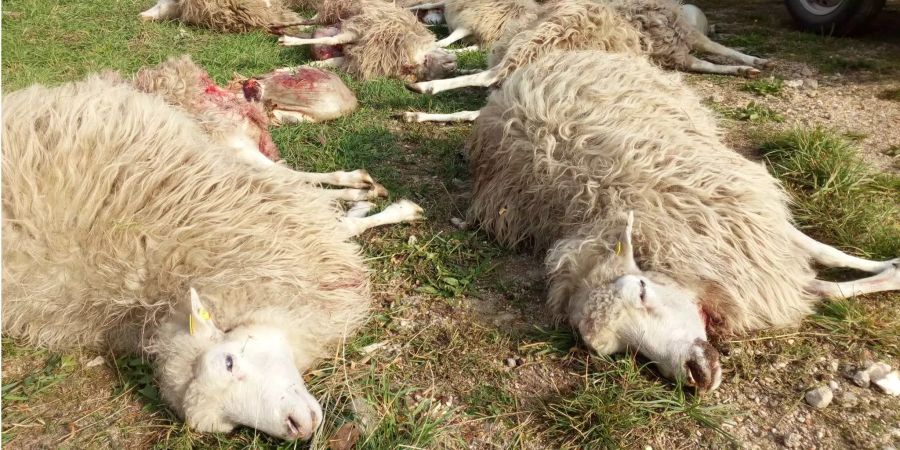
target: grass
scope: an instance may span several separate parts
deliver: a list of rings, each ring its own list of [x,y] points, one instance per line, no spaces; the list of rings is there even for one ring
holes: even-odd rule
[[[4,339],[3,442],[11,447],[285,449],[330,447],[329,440],[353,428],[360,429],[355,448],[641,448],[650,443],[654,448],[723,447],[734,444],[723,428],[724,421],[741,411],[717,407],[721,399],[695,395],[660,379],[629,355],[613,358],[586,357],[571,330],[552,321],[543,306],[546,282],[539,258],[501,248],[480,232],[461,232],[448,225],[450,217],[462,217],[467,203],[456,180],[467,181],[467,164],[459,153],[470,129],[465,125],[402,124],[393,115],[409,110],[444,112],[479,108],[487,97],[484,89],[465,89],[433,96],[414,95],[393,79],[359,82],[343,76],[362,106],[355,114],[326,124],[298,124],[273,130],[273,138],[292,167],[321,171],[366,168],[397,197],[411,198],[426,209],[427,221],[369,232],[360,240],[372,272],[374,299],[372,316],[364,328],[330,358],[304,376],[326,412],[326,421],[311,443],[283,443],[244,428],[228,434],[193,433],[160,403],[149,363],[134,355],[107,359],[110,365],[87,369],[82,362],[97,355],[56,354]],[[3,2],[3,90],[7,92],[35,83],[57,84],[110,68],[126,74],[187,52],[222,84],[238,73],[247,76],[305,62],[305,50],[280,48],[265,34],[228,35],[173,23],[140,23],[135,16],[151,4],[134,0],[87,0],[83,1],[11,0]],[[897,255],[897,179],[871,172],[857,157],[853,141],[821,130],[801,130],[772,137],[764,146],[770,166],[795,196],[797,219],[816,237],[867,256],[888,257]],[[873,352],[882,355],[897,354],[898,334],[890,296],[882,306],[857,300],[828,303],[798,331],[762,333],[727,343],[725,393],[767,387],[774,400],[796,406],[797,393],[790,387],[827,347],[844,356]],[[820,70],[888,75],[898,64],[857,50],[836,39],[762,28],[733,34],[724,41],[752,53],[810,62]],[[759,101],[723,112],[733,127],[779,122],[780,116]],[[747,82],[726,77],[710,77],[721,84],[762,96],[780,95],[784,85],[778,77]],[[485,67],[486,52],[464,52],[458,56],[462,68]],[[782,359],[798,369],[788,374],[769,367]],[[836,430],[850,425],[823,417]],[[772,16],[750,11],[763,22]]]
[[[679,385],[675,389],[648,380],[645,372],[632,358],[590,358],[586,368],[589,373],[583,386],[570,395],[562,399],[553,399],[545,403],[538,413],[548,424],[549,433],[561,448],[618,448],[621,442],[634,439],[648,431],[659,428],[662,432],[681,428],[684,422],[692,422],[715,430],[724,436],[731,437],[719,427],[725,412],[722,408],[704,406],[700,397],[688,395]]]
[[[811,229],[813,235],[848,250],[875,258],[890,258],[900,254],[900,224],[896,219],[900,213],[900,176],[876,173],[860,159],[853,143],[838,135],[822,129],[798,129],[775,136],[763,145],[763,152],[773,172],[784,181],[794,198],[794,214],[804,228]]]
[[[724,109],[723,116],[736,120],[762,123],[765,122],[784,122],[784,117],[775,111],[763,105],[751,101],[746,105],[742,107]]]
[[[745,91],[761,96],[776,95],[780,95],[784,87],[784,82],[780,79],[771,77],[769,78],[763,78],[746,82],[742,88]]]

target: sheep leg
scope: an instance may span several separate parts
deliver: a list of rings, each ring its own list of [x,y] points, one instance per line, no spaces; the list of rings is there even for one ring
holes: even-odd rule
[[[463,48],[453,49],[448,49],[447,51],[454,54],[471,51],[475,51],[479,50],[479,46],[477,45],[471,45],[473,46],[468,46]]]
[[[729,75],[738,75],[750,78],[754,78],[758,76],[760,72],[759,70],[748,66],[735,66],[714,64],[705,60],[701,60],[693,56],[689,56],[687,69],[696,72],[703,73]]]
[[[808,254],[814,261],[823,266],[835,268],[848,268],[871,273],[879,273],[890,269],[900,261],[900,258],[886,261],[876,261],[864,259],[847,254],[833,247],[815,240],[794,227],[791,226],[789,231],[791,240]]]
[[[301,181],[313,184],[339,186],[360,189],[369,189],[380,192],[382,197],[387,194],[386,189],[375,181],[365,170],[361,169],[350,172],[338,171],[325,173],[309,172],[295,172],[296,176],[301,179]]]
[[[436,46],[442,48],[446,47],[453,43],[462,39],[472,34],[472,32],[468,29],[460,27],[453,30],[450,35],[436,42]]]
[[[408,9],[412,11],[423,10],[427,10],[440,8],[444,7],[444,2],[436,2],[432,3],[425,3],[409,7]]]
[[[318,13],[309,18],[289,23],[283,23],[275,24],[269,27],[272,31],[280,30],[284,28],[288,28],[298,26],[309,26],[318,24]]]
[[[403,118],[405,122],[414,122],[418,123],[425,122],[470,122],[475,120],[479,115],[481,111],[461,111],[456,113],[444,114],[436,114],[420,112],[407,112],[403,113]]]
[[[380,197],[386,196],[387,192],[384,188],[379,186],[379,188],[371,189],[357,189],[353,188],[335,189],[322,189],[328,197],[330,197],[335,200],[342,201],[362,202],[368,200],[374,200]]]
[[[488,70],[479,73],[452,78],[415,83],[407,86],[411,90],[421,93],[434,94],[440,92],[464,87],[473,86],[489,87],[499,81],[499,78],[496,71],[492,70]]]
[[[351,236],[356,236],[368,229],[379,226],[418,220],[422,218],[423,209],[409,200],[401,200],[390,205],[379,213],[366,217],[346,217],[341,221]]]
[[[333,36],[328,36],[316,38],[299,38],[291,36],[281,36],[278,41],[278,44],[282,46],[291,46],[314,45],[318,44],[323,45],[339,45],[351,43],[356,41],[360,38],[355,32],[345,31]]]
[[[745,54],[731,48],[725,46],[713,41],[701,33],[695,33],[696,43],[694,48],[708,53],[727,57],[746,65],[761,68],[771,68],[775,64],[767,60]]]
[[[894,263],[891,268],[887,269],[876,275],[862,279],[845,282],[830,282],[816,279],[812,281],[808,287],[808,290],[823,299],[828,298],[847,298],[870,293],[899,290],[900,286],[900,263]]]
[[[335,57],[327,59],[316,61],[309,62],[307,65],[311,67],[324,68],[341,68],[345,66],[346,62],[345,57]]]
[[[351,218],[361,218],[365,217],[371,210],[376,204],[366,201],[358,201],[353,204],[346,212],[346,217]]]

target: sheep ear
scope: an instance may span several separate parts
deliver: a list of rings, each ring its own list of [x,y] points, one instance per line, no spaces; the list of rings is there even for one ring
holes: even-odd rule
[[[217,336],[221,333],[215,325],[209,312],[202,303],[196,290],[192,286],[190,289],[190,312],[188,324],[190,334],[195,337],[211,339]]]
[[[615,246],[615,254],[626,273],[641,272],[635,261],[634,256],[634,250],[632,240],[634,221],[634,211],[629,211],[627,216],[625,228]]]

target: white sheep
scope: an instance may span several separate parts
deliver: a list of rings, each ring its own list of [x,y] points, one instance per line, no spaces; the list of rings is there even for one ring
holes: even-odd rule
[[[537,18],[539,8],[535,0],[446,0],[440,3],[428,3],[415,6],[411,10],[433,10],[438,7],[443,7],[443,12],[447,25],[451,32],[447,37],[438,41],[437,46],[444,47],[465,38],[472,38],[478,46],[485,45],[489,46],[498,40],[505,34],[512,31],[517,31],[526,26]]]
[[[636,55],[643,53],[641,33],[609,6],[590,0],[563,0],[546,6],[540,17],[532,26],[520,32],[506,34],[492,46],[488,64],[492,68],[483,72],[446,79],[415,83],[408,87],[414,91],[426,93],[434,93],[466,86],[495,86],[517,69],[525,66],[544,54],[556,50],[568,50],[591,49],[626,53]],[[465,111],[447,115],[416,112],[406,112],[403,117],[408,122],[439,121],[473,121],[478,115],[478,111]]]
[[[156,66],[142,69],[133,78],[132,83],[138,90],[162,96],[168,103],[187,111],[214,142],[230,149],[235,157],[260,170],[288,170],[273,163],[279,159],[279,152],[268,130],[269,122],[265,105],[269,105],[271,114],[279,121],[301,120],[310,116],[292,105],[273,104],[272,98],[265,94],[265,87],[254,83],[245,83],[243,94],[240,89],[231,90],[220,87],[212,80],[207,72],[193,62],[188,55],[174,57]],[[338,199],[360,201],[386,195],[386,191],[362,169],[350,172],[340,171],[328,173],[295,172],[291,175],[299,181],[350,188],[327,191]],[[318,73],[315,80],[324,81],[341,97],[349,91],[337,77],[331,74],[326,81],[321,79]],[[306,102],[313,107],[321,107],[321,101],[311,101],[318,97],[331,97],[333,93],[319,92]],[[330,109],[317,114],[328,113],[326,117],[334,115],[333,105],[325,105]],[[302,94],[303,88],[294,92],[295,101]],[[306,68],[319,73],[320,69]],[[287,73],[282,75],[288,77],[295,76]],[[341,86],[334,86],[336,80]],[[352,103],[355,108],[355,96]]]
[[[368,226],[394,222],[419,215],[411,202],[398,203],[368,218],[344,217],[331,196],[280,171],[248,170],[244,163],[223,155],[193,119],[158,96],[139,92],[128,84],[92,77],[52,88],[35,86],[3,96],[2,120],[2,300],[4,333],[55,350],[83,347],[118,353],[141,353],[152,357],[162,398],[192,429],[223,433],[243,424],[284,439],[308,438],[322,421],[322,408],[308,392],[300,374],[327,355],[364,322],[371,301],[367,271],[358,246],[349,239]]]
[[[300,16],[289,9],[291,5],[281,0],[157,0],[156,5],[138,15],[142,20],[153,21],[178,20],[188,24],[203,26],[222,32],[247,32],[259,29],[268,30],[281,24],[297,22],[301,20]]]
[[[395,5],[381,0],[361,0],[361,10],[340,22],[340,32],[334,36],[315,38],[279,37],[279,44],[285,46],[308,45],[343,45],[344,56],[322,61],[320,65],[342,67],[354,76],[364,79],[380,77],[391,77],[409,81],[437,79],[455,71],[457,57],[446,50],[436,47],[434,35],[410,12]]]
[[[530,244],[539,249],[549,249],[545,263],[550,276],[548,299],[550,310],[569,321],[591,348],[604,355],[632,348],[656,362],[664,376],[682,378],[701,389],[716,389],[722,378],[717,352],[707,341],[707,332],[736,333],[767,327],[793,325],[812,312],[814,303],[824,297],[844,297],[900,288],[899,259],[880,263],[850,256],[804,235],[792,225],[788,195],[762,165],[744,158],[723,144],[713,116],[677,75],[663,72],[644,58],[596,51],[554,52],[517,71],[492,95],[475,124],[467,149],[474,187],[468,218],[506,245]],[[846,267],[877,274],[869,278],[839,283],[817,280],[810,260],[828,267]]]
[[[528,51],[533,55],[549,50],[550,45],[543,43],[575,32],[588,34],[594,30],[614,37],[617,29],[630,35],[633,28],[640,33],[642,51],[664,67],[704,73],[756,76],[761,72],[755,67],[770,67],[771,63],[767,60],[746,55],[712,41],[691,25],[685,18],[679,4],[671,0],[560,0],[546,6],[540,17],[517,35],[506,35],[492,48],[491,61],[503,61],[508,42],[521,41],[530,42],[537,48]],[[467,86],[490,86],[503,81],[503,73],[509,74],[510,70],[497,67],[489,63],[492,68],[485,72],[448,79],[420,82],[409,86],[413,91],[431,94]],[[692,49],[728,57],[746,65],[736,66],[717,65],[690,55]],[[608,18],[610,9],[627,22],[628,27],[619,20],[613,22]],[[579,49],[612,50],[602,47],[594,47],[585,42]],[[584,25],[590,26],[593,30],[579,30]],[[572,49],[576,46],[569,46],[561,49]],[[598,4],[607,7],[598,9]]]

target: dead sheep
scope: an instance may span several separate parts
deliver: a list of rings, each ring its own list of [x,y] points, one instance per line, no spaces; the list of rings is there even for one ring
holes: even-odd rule
[[[120,354],[145,354],[152,359],[162,399],[196,431],[225,432],[245,425],[284,439],[307,439],[322,421],[322,408],[306,388],[301,374],[328,355],[366,320],[371,301],[368,273],[359,248],[350,238],[368,227],[416,218],[421,211],[411,202],[399,202],[370,217],[345,216],[326,190],[296,181],[287,170],[249,170],[245,163],[224,154],[190,116],[157,96],[141,92],[129,84],[95,76],[51,88],[38,85],[4,95],[2,117],[2,298],[4,334],[54,350],[83,347]]]
[[[389,77],[410,81],[439,79],[456,70],[456,56],[446,50],[436,47],[434,35],[421,24],[412,13],[393,4],[379,0],[362,0],[360,12],[340,22],[340,31],[336,36],[313,38],[300,38],[282,35],[278,42],[285,46],[312,45],[342,45],[344,56],[322,61],[320,65],[343,68],[353,75],[362,79],[371,79],[379,77]]]
[[[681,379],[701,390],[713,390],[722,382],[718,351],[708,342],[708,334],[724,335],[798,324],[819,300],[900,289],[900,260],[871,261],[851,256],[805,235],[792,224],[788,194],[763,166],[741,156],[723,144],[713,116],[676,74],[663,72],[645,58],[595,51],[549,53],[511,75],[491,96],[475,123],[466,151],[474,181],[468,220],[507,245],[547,249],[546,266],[549,276],[548,304],[551,311],[577,329],[587,346],[602,354],[636,350],[655,362],[664,376]],[[817,279],[811,262],[827,267],[845,267],[876,274],[867,278],[837,283]]]
[[[299,21],[301,17],[289,9],[289,6],[280,0],[159,0],[153,7],[139,14],[142,20],[155,21],[178,20],[188,24],[206,27],[217,31],[242,33],[260,29],[266,30],[284,23],[291,23]]]

